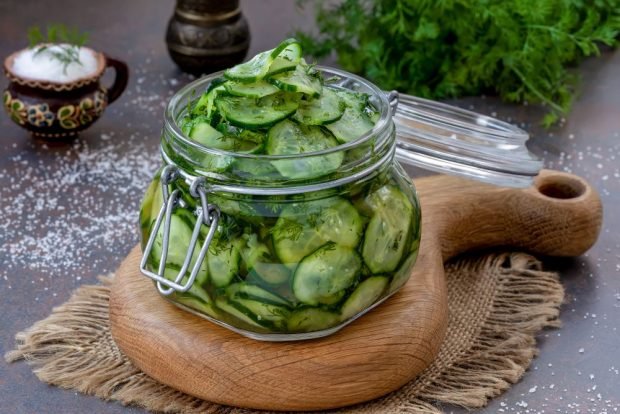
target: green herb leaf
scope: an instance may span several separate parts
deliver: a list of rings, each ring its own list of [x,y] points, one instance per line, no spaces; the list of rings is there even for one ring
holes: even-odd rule
[[[444,0],[433,2],[422,0],[342,0],[337,2],[323,0],[316,2],[316,17],[319,34],[295,33],[305,51],[318,58],[336,53],[339,64],[348,70],[363,75],[387,90],[393,89],[427,98],[440,99],[494,92],[507,101],[544,104],[550,111],[544,119],[546,126],[554,123],[569,111],[573,101],[578,80],[572,68],[586,57],[600,54],[600,45],[615,46],[620,29],[620,0],[596,0],[589,2],[565,0],[468,0]]]
[[[28,37],[30,48],[35,49],[35,56],[44,53],[48,53],[53,59],[57,60],[63,64],[63,69],[65,73],[68,67],[71,63],[82,64],[79,58],[79,49],[88,41],[88,35],[86,32],[82,33],[75,27],[68,27],[62,24],[52,24],[46,27],[46,34],[44,35],[40,27],[36,26],[29,28],[28,33]],[[59,47],[55,50],[50,50],[51,44],[55,44]]]

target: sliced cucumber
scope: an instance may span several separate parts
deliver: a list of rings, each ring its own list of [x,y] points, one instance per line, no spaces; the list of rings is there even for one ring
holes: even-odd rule
[[[228,79],[247,83],[251,82],[255,82],[263,78],[268,73],[271,66],[274,61],[289,45],[297,43],[297,41],[293,39],[287,39],[281,43],[274,49],[260,53],[247,62],[235,66],[225,71],[224,76]]]
[[[275,251],[279,259],[284,263],[293,267],[309,254],[314,251],[326,242],[319,234],[314,226],[308,223],[308,217],[298,210],[296,206],[292,206],[284,209],[272,230],[272,235]]]
[[[212,303],[212,299],[206,290],[202,286],[207,280],[206,262],[204,265],[204,271],[199,271],[194,282],[187,292],[180,293],[174,292],[175,298],[182,297],[192,296],[205,303]],[[165,266],[164,273],[164,277],[171,281],[175,281],[180,269],[178,266],[170,264]],[[191,266],[188,271],[181,280],[179,284],[183,285],[187,283],[191,270]],[[197,253],[193,259],[192,266],[198,255]]]
[[[337,325],[340,321],[339,315],[319,308],[309,308],[311,307],[298,310],[291,314],[287,322],[287,327],[289,331],[296,332],[309,332],[318,331],[330,328]]]
[[[166,265],[181,269],[188,251],[188,243],[192,236],[192,231],[187,223],[177,214],[173,213],[171,217],[169,235],[168,253],[166,259]],[[151,255],[154,270],[158,267],[163,248],[163,240],[164,222],[162,221],[152,246]]]
[[[384,211],[382,212],[377,212],[371,219],[367,227],[362,248],[362,253],[365,263],[374,274],[395,271],[402,257],[405,250],[408,238],[411,219],[411,213],[402,213],[395,211]]]
[[[361,112],[365,110],[368,105],[369,95],[364,93],[341,89],[335,89],[335,92],[344,103],[348,107],[354,110]]]
[[[332,148],[338,145],[334,138],[324,133],[319,127],[298,125],[288,120],[284,120],[275,125],[269,130],[265,150],[268,155],[291,155],[317,151]],[[328,174],[338,169],[344,157],[344,153],[340,151],[324,155],[314,156],[306,155],[291,159],[271,161],[275,168],[284,176],[292,179],[311,178]]]
[[[262,280],[270,284],[279,284],[283,283],[289,279],[290,273],[286,267],[277,263],[273,263],[270,250],[265,244],[258,241],[256,233],[249,235],[243,235],[246,242],[245,247],[240,251],[248,271],[248,277],[252,275],[256,275]]]
[[[308,68],[300,64],[294,70],[274,75],[268,78],[267,80],[278,88],[284,91],[302,93],[314,97],[320,97],[322,90],[322,85],[320,79],[308,73]]]
[[[175,294],[174,300],[184,305],[197,311],[217,319],[221,318],[219,314],[213,303],[205,301],[191,294]]]
[[[194,124],[189,135],[191,139],[204,146],[209,148],[242,153],[256,153],[262,150],[264,144],[251,141],[246,141],[233,137],[224,135],[205,122],[199,122]],[[220,172],[226,170],[234,160],[231,156],[221,156],[204,153],[198,153],[195,157],[201,164],[205,168],[210,171]]]
[[[253,233],[251,234],[245,234],[241,237],[244,241],[244,246],[241,250],[241,255],[248,269],[250,269],[259,261],[269,256],[270,252],[268,248],[265,244],[258,241],[258,236]]]
[[[361,238],[363,230],[363,221],[356,209],[345,199],[338,197],[322,200],[321,204],[317,228],[318,234],[327,241],[332,241],[338,244],[346,247],[355,248],[358,244]]]
[[[222,195],[222,193],[213,193],[208,196],[209,200],[208,201],[218,206],[222,213],[222,217],[227,217],[238,222],[241,220],[255,224],[260,224],[264,222],[264,219],[259,211],[258,212],[250,199],[245,198],[241,195],[236,195],[231,197]]]
[[[344,111],[343,115],[336,121],[325,126],[336,138],[341,143],[346,143],[354,140],[365,134],[373,128],[374,124],[367,116],[364,112],[347,107]]]
[[[290,302],[286,299],[278,295],[258,286],[249,284],[244,282],[240,282],[231,285],[226,288],[225,292],[228,297],[234,300],[239,298],[255,300],[263,303],[275,305],[283,307],[290,307]]]
[[[209,123],[205,122],[196,122],[192,127],[189,133],[189,137],[200,144],[207,147],[214,148],[225,149],[229,149],[229,148],[223,134],[212,127]]]
[[[223,121],[217,124],[216,129],[224,135],[228,137],[232,137],[237,139],[241,141],[248,141],[260,144],[264,143],[266,140],[266,135],[262,132],[239,128],[231,124],[226,121]]]
[[[254,98],[259,98],[275,93],[279,91],[279,89],[273,85],[265,81],[261,81],[253,83],[245,83],[230,81],[224,85],[228,93],[235,96],[240,96]]]
[[[139,220],[142,230],[149,230],[152,222],[155,220],[161,206],[161,196],[158,198],[156,197],[158,192],[161,193],[161,182],[158,174],[150,183],[143,197],[140,207]],[[148,238],[148,234],[142,234],[142,246],[144,247]],[[155,210],[154,204],[158,207]]]
[[[413,210],[412,202],[407,197],[396,185],[388,184],[377,189],[367,196],[365,200],[367,204],[374,212],[386,210],[397,212],[407,212],[409,216]]]
[[[239,271],[239,267],[240,255],[238,245],[238,241],[228,241],[218,240],[210,246],[207,255],[207,262],[211,281],[215,287],[223,287],[230,284]]]
[[[331,88],[324,88],[320,98],[301,101],[298,109],[295,113],[292,118],[301,123],[307,125],[322,125],[334,122],[341,118],[344,112],[345,106],[336,93]]]
[[[368,117],[373,124],[376,124],[378,121],[380,117],[380,113],[377,111],[371,110],[367,110],[366,113]]]
[[[270,67],[268,72],[266,76],[274,75],[283,72],[294,70],[297,65],[300,61],[302,53],[301,46],[296,42],[288,45],[274,60]]]
[[[250,129],[268,127],[289,116],[295,112],[299,105],[298,95],[284,92],[280,92],[257,99],[245,97],[231,96],[218,96],[215,101],[217,108],[225,119],[232,124],[244,128]]]
[[[363,222],[356,210],[348,201],[340,197],[331,197],[326,199],[292,204],[283,209],[278,220],[272,230],[274,247],[277,255],[284,263],[295,264],[322,245],[330,241],[345,247],[354,248],[359,244],[363,230]]]
[[[225,298],[217,298],[215,303],[218,308],[239,320],[253,327],[264,328],[264,325],[258,322],[251,316],[251,312],[240,305],[228,300]]]
[[[380,273],[391,272],[396,269],[402,258],[408,243],[413,213],[413,208],[408,198],[394,185],[386,185],[366,197],[366,202],[374,212],[365,232],[362,254],[366,264],[373,273]]]
[[[385,290],[389,280],[386,276],[373,276],[360,283],[344,303],[341,309],[341,316],[342,320],[347,320],[366,309],[379,299]]]
[[[361,268],[361,261],[357,253],[351,248],[340,246],[331,242],[326,244],[302,260],[296,270],[294,275],[292,289],[295,296],[300,302],[310,305],[332,305],[338,302],[345,294],[347,289],[354,284]]]
[[[256,262],[248,275],[248,277],[255,275],[265,282],[272,285],[278,285],[286,282],[290,279],[291,273],[289,269],[284,265],[278,263]]]
[[[418,249],[416,246],[415,250],[412,250],[408,257],[404,261],[397,271],[395,273],[390,284],[389,289],[389,294],[401,288],[407,281],[410,278],[411,274],[412,267],[415,263],[418,255]]]
[[[271,177],[276,177],[281,178],[281,176],[270,161],[248,158],[236,158],[231,169],[235,173],[242,176],[253,177],[257,177],[264,181],[265,180]]]
[[[290,310],[285,307],[262,302],[256,300],[240,298],[230,299],[230,303],[238,309],[245,312],[247,315],[261,325],[267,324],[274,324],[276,327],[284,325],[286,318],[290,315]]]
[[[219,85],[209,90],[202,95],[196,104],[192,109],[192,115],[197,116],[204,115],[208,121],[212,119],[215,106],[214,105],[215,100],[220,92],[226,91],[224,84],[217,84]]]

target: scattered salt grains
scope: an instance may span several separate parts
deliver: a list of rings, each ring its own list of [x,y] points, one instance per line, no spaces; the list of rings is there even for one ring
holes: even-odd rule
[[[66,153],[47,153],[54,158],[55,169],[50,170],[41,163],[22,162],[20,155],[13,158],[14,165],[10,167],[11,188],[21,190],[14,197],[15,191],[0,185],[0,199],[6,200],[11,196],[10,202],[0,204],[0,256],[8,258],[11,262],[0,270],[5,281],[15,276],[9,269],[13,267],[33,269],[39,274],[58,277],[103,264],[95,262],[96,252],[106,251],[111,253],[124,254],[137,240],[137,215],[140,201],[145,188],[159,165],[159,156],[156,151],[148,151],[144,144],[122,145],[111,141],[101,148],[91,149],[86,142],[77,140]],[[10,173],[3,169],[0,176],[8,178]],[[102,193],[107,195],[104,203]]]

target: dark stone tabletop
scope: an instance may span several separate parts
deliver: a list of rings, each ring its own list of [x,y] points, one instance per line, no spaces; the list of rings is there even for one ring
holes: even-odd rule
[[[170,96],[192,78],[179,72],[167,55],[164,40],[165,28],[174,6],[171,0],[152,1],[146,0],[70,1],[0,0],[0,56],[26,46],[25,34],[29,25],[62,22],[90,31],[91,47],[128,62],[132,75],[126,92],[93,127],[69,144],[53,144],[32,139],[3,113],[0,120],[0,355],[13,348],[16,333],[48,315],[53,307],[67,300],[74,288],[86,283],[97,283],[97,275],[112,272],[137,241],[137,210],[143,191],[158,164],[158,145],[163,107]],[[560,271],[567,294],[561,315],[564,327],[539,334],[540,353],[522,380],[478,412],[549,413],[620,413],[620,146],[620,52],[606,51],[600,58],[588,61],[580,68],[584,76],[579,97],[567,122],[547,131],[538,126],[541,108],[503,104],[491,96],[458,100],[456,104],[518,124],[532,133],[531,149],[545,159],[546,167],[578,174],[591,182],[602,195],[605,217],[599,241],[585,256],[571,259],[544,259],[545,269]],[[0,412],[23,413],[143,412],[137,409],[45,385],[38,380],[24,362],[9,365],[2,361],[0,365]],[[295,29],[312,27],[312,16],[295,9],[295,1],[245,1],[241,3],[252,33],[250,55],[272,47]],[[446,411],[462,412],[459,408],[445,407]]]

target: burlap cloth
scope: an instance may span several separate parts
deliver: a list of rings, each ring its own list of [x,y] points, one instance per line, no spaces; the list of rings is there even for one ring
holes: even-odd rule
[[[558,313],[565,294],[556,274],[541,271],[540,263],[529,255],[509,253],[461,259],[446,265],[449,306],[449,325],[446,337],[436,361],[417,378],[395,392],[374,401],[339,410],[348,413],[441,413],[441,404],[454,404],[469,408],[483,407],[490,398],[499,394],[520,379],[537,353],[535,335],[544,327],[559,327]],[[4,356],[8,362],[24,359],[33,366],[35,374],[44,382],[110,400],[140,406],[149,410],[170,413],[248,413],[248,410],[222,406],[194,398],[158,383],[134,367],[117,347],[111,336],[108,321],[109,286],[112,276],[101,277],[102,285],[89,285],[79,288],[66,303],[54,309],[50,316],[16,335],[17,349]]]

